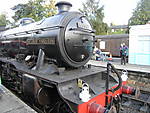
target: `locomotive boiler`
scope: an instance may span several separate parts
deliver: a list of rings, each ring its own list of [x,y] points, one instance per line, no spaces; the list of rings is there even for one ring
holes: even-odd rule
[[[7,87],[12,90],[23,100],[38,112],[47,113],[96,113],[119,112],[119,107],[121,100],[120,98],[122,93],[121,87],[122,83],[122,79],[120,78],[119,74],[111,64],[108,64],[107,71],[103,68],[91,66],[86,64],[90,59],[93,52],[94,44],[95,43],[94,32],[90,23],[84,15],[78,12],[69,12],[69,8],[73,5],[68,2],[59,2],[55,5],[58,7],[59,12],[55,15],[37,22],[35,22],[31,19],[25,18],[21,21],[21,26],[5,31],[1,36],[0,41],[0,73],[3,84]],[[119,81],[110,75],[112,70],[117,74]]]
[[[41,49],[45,52],[45,53],[48,58],[55,59],[58,63],[60,65],[64,66],[79,67],[85,64],[91,57],[93,49],[93,45],[94,41],[93,36],[93,31],[89,22],[84,15],[81,14],[77,12],[68,12],[69,8],[72,6],[71,4],[66,2],[62,2],[55,5],[59,7],[59,13],[56,15],[49,18],[44,19],[38,22],[33,23],[29,25],[20,26],[20,27],[9,30],[4,33],[1,39],[2,40],[6,41],[7,40],[13,41],[12,43],[19,40],[19,41],[23,43],[25,41],[29,51],[27,51],[26,55],[33,54],[37,54],[40,48]],[[17,54],[12,50],[13,51],[9,51],[14,55]],[[19,47],[17,51],[18,53],[19,49]]]

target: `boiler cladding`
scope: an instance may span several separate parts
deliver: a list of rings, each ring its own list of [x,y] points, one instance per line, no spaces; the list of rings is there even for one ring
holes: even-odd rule
[[[9,42],[10,45],[7,50],[5,46],[1,47],[6,50],[9,54],[11,51],[10,57],[12,57],[12,55],[16,55],[20,50],[20,48],[12,49],[12,43],[17,43],[18,41],[21,48],[21,43],[25,43],[23,54],[28,55],[32,55],[35,54],[36,56],[41,48],[45,53],[48,58],[55,59],[59,65],[59,66],[72,67],[76,67],[74,68],[80,67],[87,63],[90,59],[93,52],[94,42],[94,32],[92,29],[91,25],[87,19],[84,15],[78,12],[68,12],[68,11],[72,5],[70,3],[66,2],[59,2],[55,5],[58,7],[59,13],[51,17],[43,19],[43,20],[29,24],[21,26],[5,31],[2,35],[0,39],[0,42],[4,45]]]

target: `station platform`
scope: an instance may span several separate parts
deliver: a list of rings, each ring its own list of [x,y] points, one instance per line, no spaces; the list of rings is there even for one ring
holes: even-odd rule
[[[109,62],[112,63],[115,67],[116,69],[123,70],[123,69],[128,71],[135,72],[148,73],[149,75],[150,71],[150,66],[142,65],[128,64],[128,63],[125,65],[121,65],[120,62]],[[107,62],[105,61],[101,61],[91,60],[87,63],[95,66],[106,67],[107,67]]]
[[[17,97],[6,88],[2,85],[0,83],[0,113],[38,113],[35,111],[23,102]]]

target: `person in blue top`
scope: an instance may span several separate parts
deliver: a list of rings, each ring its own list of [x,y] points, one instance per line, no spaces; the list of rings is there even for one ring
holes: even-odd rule
[[[121,43],[120,49],[121,63],[122,66],[123,64],[126,65],[126,59],[128,52],[128,48],[125,44],[124,42],[122,45]]]

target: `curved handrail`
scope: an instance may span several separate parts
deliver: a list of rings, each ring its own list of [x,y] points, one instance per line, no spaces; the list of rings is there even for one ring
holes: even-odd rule
[[[106,94],[107,96],[110,90],[112,93],[113,93],[122,87],[122,79],[120,75],[114,66],[115,65],[110,64],[112,63],[107,63],[107,72],[106,85]],[[111,74],[112,69],[116,74],[118,78],[119,81],[119,85],[118,83],[117,87],[110,89],[109,88],[109,77]],[[108,103],[108,98],[106,95],[106,106]]]
[[[111,89],[108,91],[114,92],[121,88],[122,86],[122,79],[120,75],[114,66],[115,65],[110,64],[112,69],[116,74],[118,78],[119,82],[119,83],[116,88],[112,89]]]

